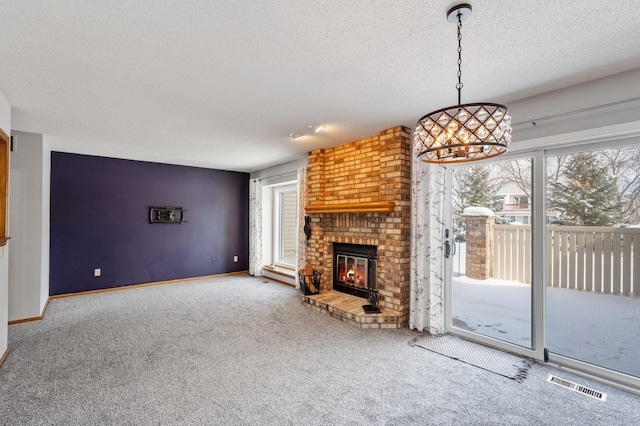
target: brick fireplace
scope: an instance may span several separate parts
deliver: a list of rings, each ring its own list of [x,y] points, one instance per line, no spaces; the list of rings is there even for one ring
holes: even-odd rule
[[[311,237],[308,244],[306,261],[322,273],[321,295],[315,296],[304,296],[303,301],[316,307],[320,306],[319,300],[327,300],[329,294],[334,292],[334,266],[333,243],[369,246],[377,248],[376,285],[378,301],[382,314],[356,314],[358,302],[354,301],[355,311],[339,313],[340,309],[334,309],[335,315],[348,322],[362,325],[399,328],[407,326],[409,315],[410,220],[411,179],[410,172],[411,162],[410,128],[399,126],[383,131],[377,136],[357,141],[334,148],[313,150],[309,156],[307,174],[308,200],[305,213],[311,217]]]

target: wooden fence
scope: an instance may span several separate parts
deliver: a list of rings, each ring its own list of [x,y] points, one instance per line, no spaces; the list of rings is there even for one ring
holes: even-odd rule
[[[611,294],[640,295],[640,229],[636,228],[561,226],[548,226],[546,238],[547,269],[545,273],[548,286]],[[493,225],[493,278],[518,281],[531,284],[531,231],[529,225]]]

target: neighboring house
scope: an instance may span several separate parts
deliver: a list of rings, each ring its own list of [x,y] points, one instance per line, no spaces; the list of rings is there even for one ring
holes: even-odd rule
[[[531,220],[531,204],[528,196],[514,183],[508,183],[501,188],[498,194],[503,199],[502,206],[502,210],[494,212],[500,217],[511,223],[512,222],[516,222],[524,224],[530,224]]]
[[[510,223],[515,222],[521,224],[527,225],[531,223],[532,205],[530,198],[515,183],[511,182],[504,185],[497,194],[503,198],[502,209],[495,212],[499,217]],[[558,217],[558,213],[548,209],[547,212],[547,223],[551,222]]]

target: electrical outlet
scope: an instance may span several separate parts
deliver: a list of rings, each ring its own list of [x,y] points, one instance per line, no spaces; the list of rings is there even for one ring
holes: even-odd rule
[[[100,277],[101,275],[101,270],[100,268],[96,268],[95,270],[94,268],[94,276],[96,277]]]
[[[238,256],[236,255],[234,256],[233,257],[233,262],[236,263],[238,262]]]

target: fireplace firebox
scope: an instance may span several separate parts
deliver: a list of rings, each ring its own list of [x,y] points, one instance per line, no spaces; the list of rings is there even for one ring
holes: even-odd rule
[[[376,294],[376,272],[377,250],[376,246],[338,243],[333,243],[333,289],[339,291],[367,299],[371,299],[372,293]]]

